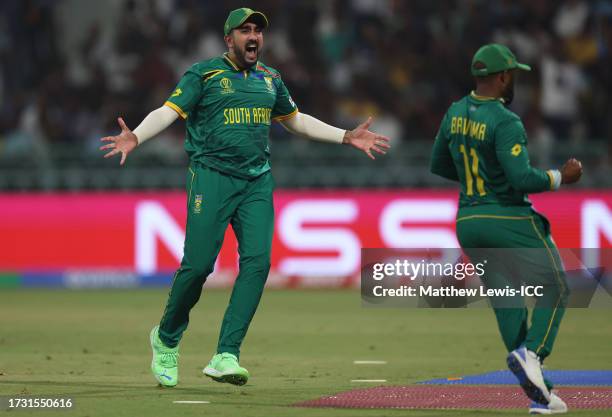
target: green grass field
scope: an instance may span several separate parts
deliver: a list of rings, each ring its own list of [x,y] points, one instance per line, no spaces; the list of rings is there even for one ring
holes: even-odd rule
[[[350,382],[354,379],[386,379],[388,385],[403,385],[430,378],[478,373],[505,368],[505,354],[491,311],[486,309],[448,310],[363,308],[357,291],[267,291],[243,347],[241,363],[251,371],[251,381],[244,387],[213,383],[200,372],[214,352],[221,318],[229,296],[229,291],[207,291],[192,313],[190,327],[181,344],[180,385],[174,389],[159,389],[149,373],[150,354],[148,335],[151,327],[159,320],[168,290],[66,291],[1,290],[0,297],[0,395],[70,396],[74,398],[75,408],[62,411],[18,411],[15,415],[118,416],[267,416],[464,416],[527,415],[526,410],[491,411],[485,410],[356,410],[295,408],[292,403],[368,385]],[[546,362],[552,369],[608,369],[612,367],[612,323],[609,310],[568,309],[553,356]],[[608,416],[610,411],[574,410],[571,414],[583,416]],[[387,365],[354,365],[353,360],[386,360]],[[173,404],[174,400],[205,400],[211,404]]]

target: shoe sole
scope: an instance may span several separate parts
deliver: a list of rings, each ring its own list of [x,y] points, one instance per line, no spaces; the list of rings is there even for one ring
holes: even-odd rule
[[[567,405],[555,394],[551,392],[551,401],[546,408],[542,407],[529,407],[529,414],[541,414],[546,415],[567,413],[568,411]]]
[[[166,388],[172,388],[176,386],[178,382],[173,384],[169,384],[165,383],[160,379],[155,371],[154,365],[155,363],[154,356],[154,352],[153,354],[152,352],[151,371],[155,379],[161,387]],[[150,343],[152,351],[153,352],[154,350],[154,333],[153,329],[150,333]]]
[[[212,379],[213,381],[221,383],[228,383],[234,385],[241,386],[246,384],[248,380],[248,376],[237,374],[233,374],[219,375],[215,369],[210,368],[206,367],[203,372],[206,376]]]
[[[544,394],[542,390],[529,379],[521,363],[512,351],[507,358],[507,364],[509,369],[516,377],[519,381],[519,383],[526,395],[532,400],[538,403],[548,405],[549,401]]]
[[[529,410],[529,414],[534,415],[538,414],[543,415],[548,415],[553,413],[548,409],[536,409],[530,408]]]
[[[538,414],[547,415],[568,413],[567,409],[563,410],[557,410],[553,411],[549,409],[534,409],[530,408],[528,413],[534,415]]]

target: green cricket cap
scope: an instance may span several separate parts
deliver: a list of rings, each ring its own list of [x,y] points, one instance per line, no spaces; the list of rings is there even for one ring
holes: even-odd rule
[[[517,62],[516,57],[508,47],[500,44],[488,44],[481,47],[475,54],[472,60],[471,67],[471,74],[474,76],[484,76],[512,69],[519,69],[527,71],[531,70],[531,66]]]
[[[227,35],[234,29],[241,26],[248,18],[253,18],[254,22],[263,28],[267,28],[269,24],[267,17],[262,13],[258,11],[255,11],[249,8],[240,8],[234,10],[230,12],[226,20],[224,27],[224,34]]]

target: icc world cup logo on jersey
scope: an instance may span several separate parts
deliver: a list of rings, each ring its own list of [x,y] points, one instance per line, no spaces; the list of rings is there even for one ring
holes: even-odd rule
[[[236,90],[232,89],[232,84],[231,80],[225,77],[223,77],[219,82],[222,89],[221,93],[224,94],[230,94],[234,92]]]

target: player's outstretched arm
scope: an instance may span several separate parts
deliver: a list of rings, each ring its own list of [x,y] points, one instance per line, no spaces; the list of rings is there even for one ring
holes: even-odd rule
[[[104,159],[121,153],[120,165],[124,164],[128,154],[140,144],[156,135],[173,123],[178,117],[178,113],[165,105],[149,113],[149,114],[133,132],[129,129],[121,117],[117,118],[121,130],[120,135],[103,137],[101,141],[109,143],[100,147],[100,150],[111,150],[104,155]]]
[[[390,148],[389,142],[389,138],[369,131],[369,127],[372,122],[371,116],[363,123],[352,130],[344,130],[327,124],[313,117],[303,113],[298,112],[295,116],[280,122],[287,130],[293,133],[309,139],[340,144],[341,143],[348,144],[364,152],[370,159],[375,159],[373,152],[381,154],[385,154],[386,150]]]

